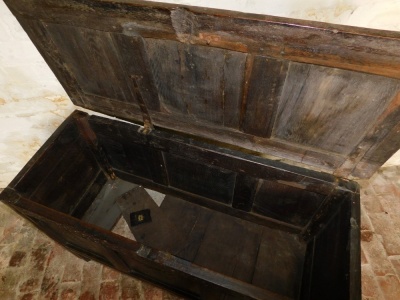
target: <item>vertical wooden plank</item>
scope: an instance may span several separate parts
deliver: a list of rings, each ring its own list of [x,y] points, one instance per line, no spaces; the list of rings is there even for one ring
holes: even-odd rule
[[[150,171],[152,180],[157,183],[167,186],[169,185],[167,172],[166,171],[166,166],[162,152],[162,151],[154,149],[155,148],[148,147],[146,153],[145,151],[146,160],[148,164],[148,167]]]
[[[186,115],[192,118],[208,121],[215,124],[238,128],[241,86],[245,58],[245,54],[213,48],[183,44],[171,41],[146,39],[146,47],[154,79],[158,90],[163,112]]]
[[[82,217],[93,202],[93,201],[100,192],[102,188],[105,184],[107,182],[107,178],[104,174],[102,170],[99,170],[97,175],[94,179],[92,183],[89,184],[87,190],[81,199],[74,208],[72,213],[71,214],[73,217],[80,218]]]
[[[125,70],[127,78],[135,78],[137,81],[141,96],[149,110],[160,111],[160,101],[159,101],[157,88],[155,85],[153,75],[150,68],[143,37],[137,36],[135,37],[118,34],[112,34],[111,36],[117,49]]]
[[[242,98],[241,102],[240,113],[239,127],[242,131],[243,129],[243,124],[244,122],[247,103],[247,99],[249,91],[250,80],[252,72],[255,56],[249,53],[246,57],[245,67],[244,72],[242,84],[242,92],[241,96]]]
[[[252,209],[254,198],[256,192],[259,179],[247,175],[243,173],[239,173],[236,177],[235,187],[233,196],[232,207],[238,209],[243,210],[248,212]]]
[[[222,76],[221,88],[223,103],[223,126],[231,128],[239,129],[240,118],[241,102],[241,96],[243,93],[243,87],[242,85],[244,73],[246,59],[244,54],[232,52],[233,51],[225,51],[224,55],[223,78]]]
[[[249,81],[246,108],[242,130],[246,133],[264,137],[270,137],[274,123],[279,100],[288,67],[288,63],[285,61],[268,58],[260,56],[255,56]]]
[[[133,102],[133,96],[127,84],[128,79],[124,71],[124,65],[119,56],[110,33],[84,28],[53,24],[47,24],[46,27],[52,39],[58,46],[59,51],[64,61],[68,64],[83,91],[87,93],[110,98],[114,100],[129,102]]]

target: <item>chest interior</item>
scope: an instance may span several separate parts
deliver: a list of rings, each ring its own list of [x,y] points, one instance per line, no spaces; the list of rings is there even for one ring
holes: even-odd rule
[[[263,299],[270,297],[296,299],[328,294],[337,297],[345,297],[350,291],[350,283],[357,267],[352,269],[351,253],[357,249],[357,240],[352,240],[352,235],[357,235],[357,226],[352,228],[351,218],[356,225],[359,217],[357,184],[328,175],[309,171],[210,143],[202,142],[170,132],[155,130],[148,134],[142,132],[142,127],[123,122],[92,116],[77,111],[70,116],[33,159],[26,171],[14,180],[5,192],[6,198],[14,208],[63,245],[83,257],[97,260],[125,272],[154,280],[190,297],[246,297]],[[211,285],[214,289],[204,290],[206,285]]]

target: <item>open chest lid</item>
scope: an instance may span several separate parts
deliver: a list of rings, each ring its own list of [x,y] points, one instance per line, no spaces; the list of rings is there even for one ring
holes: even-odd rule
[[[143,123],[149,127],[160,127],[207,139],[296,163],[343,177],[370,177],[400,146],[400,33],[374,30],[219,10],[128,0],[106,1],[98,0],[5,0],[6,3],[24,28],[76,105],[130,121]]]

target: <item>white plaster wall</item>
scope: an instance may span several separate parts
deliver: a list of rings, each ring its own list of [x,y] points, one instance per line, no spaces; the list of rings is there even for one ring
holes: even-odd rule
[[[0,188],[5,187],[16,174],[70,112],[74,109],[65,92],[4,3],[0,0]],[[254,0],[166,0],[165,2],[193,5],[289,17],[374,28],[394,30],[400,30],[400,0],[381,1],[373,0],[286,0],[275,1]],[[387,162],[385,166],[400,165],[400,152],[399,152]]]

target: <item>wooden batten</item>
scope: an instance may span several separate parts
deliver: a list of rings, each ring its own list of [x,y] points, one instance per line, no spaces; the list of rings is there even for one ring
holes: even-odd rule
[[[8,5],[56,75],[75,104],[129,121],[145,123],[147,132],[155,126],[206,139],[306,167],[334,174],[341,177],[369,177],[400,148],[399,124],[400,120],[400,53],[400,33],[218,10],[138,1],[50,0],[6,1]]]

